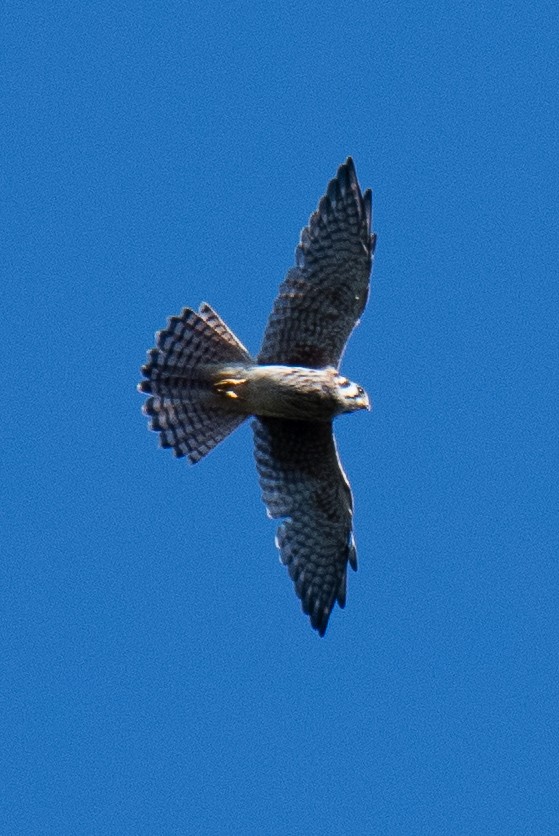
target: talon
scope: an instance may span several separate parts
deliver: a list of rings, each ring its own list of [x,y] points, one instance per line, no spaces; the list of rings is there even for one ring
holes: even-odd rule
[[[220,388],[224,386],[236,386],[244,384],[248,381],[246,378],[227,378],[218,381],[214,384],[216,388]]]
[[[231,399],[239,399],[239,394],[229,387],[237,387],[246,384],[247,380],[246,378],[228,378],[219,380],[214,383],[214,388],[217,393]]]

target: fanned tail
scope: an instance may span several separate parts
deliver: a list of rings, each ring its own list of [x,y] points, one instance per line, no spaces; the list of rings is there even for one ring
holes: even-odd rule
[[[167,328],[156,334],[156,347],[148,351],[148,362],[140,369],[145,378],[138,386],[139,391],[150,395],[143,408],[144,413],[151,418],[149,428],[160,433],[161,447],[171,448],[177,457],[187,456],[193,464],[197,462],[244,421],[245,415],[229,411],[215,404],[210,370],[225,364],[245,365],[253,362],[248,352],[217,314],[208,304],[202,304],[198,313],[185,307],[179,317],[170,317]]]

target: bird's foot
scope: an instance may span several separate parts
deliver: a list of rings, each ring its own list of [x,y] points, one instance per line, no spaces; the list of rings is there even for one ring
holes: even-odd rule
[[[225,378],[214,382],[214,389],[218,394],[231,399],[237,399],[242,396],[242,392],[235,391],[235,388],[243,387],[247,382],[247,378]]]

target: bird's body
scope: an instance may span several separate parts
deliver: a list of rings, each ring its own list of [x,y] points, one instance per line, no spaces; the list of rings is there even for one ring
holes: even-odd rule
[[[143,409],[151,417],[151,428],[159,432],[161,445],[196,463],[250,415],[254,415],[255,454],[264,500],[272,517],[284,518],[278,529],[277,543],[312,625],[323,635],[334,603],[345,604],[347,563],[357,568],[352,528],[353,504],[349,485],[338,458],[332,431],[332,420],[340,414],[370,407],[365,390],[345,378],[338,369],[345,344],[366,303],[375,237],[371,232],[371,191],[361,194],[351,158],[342,165],[301,236],[296,253],[296,267],[289,271],[274,305],[259,355],[255,360],[210,306],[202,303],[198,312],[186,307],[178,317],[171,317],[167,328],[156,335],[157,344],[149,353],[139,390],[151,395]]]
[[[229,411],[241,414],[297,420],[329,421],[340,414],[370,407],[368,399],[363,389],[340,375],[335,368],[318,369],[279,365],[235,365],[206,367],[206,374],[212,381],[213,392],[217,397],[216,404]]]

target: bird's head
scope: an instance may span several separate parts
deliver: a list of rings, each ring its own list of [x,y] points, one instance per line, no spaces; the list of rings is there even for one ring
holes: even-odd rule
[[[338,396],[341,403],[343,412],[351,412],[363,409],[371,410],[371,406],[368,395],[362,387],[343,376],[338,374],[336,378]]]

